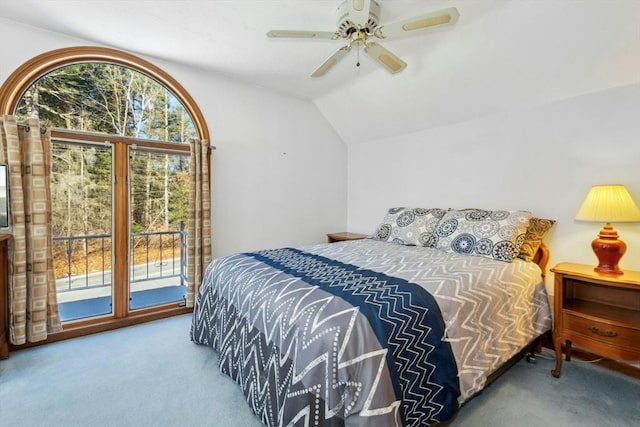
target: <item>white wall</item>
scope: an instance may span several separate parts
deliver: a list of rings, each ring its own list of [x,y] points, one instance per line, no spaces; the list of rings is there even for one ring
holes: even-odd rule
[[[348,179],[348,226],[350,231],[372,233],[388,207],[397,206],[522,209],[530,210],[537,216],[558,221],[547,240],[551,250],[550,267],[559,262],[568,261],[595,265],[596,260],[589,245],[603,224],[576,222],[574,218],[590,186],[598,184],[624,183],[640,207],[640,83],[608,90],[554,103],[400,136],[349,146]],[[614,224],[628,246],[627,253],[620,263],[621,268],[640,270],[640,224]],[[548,286],[554,275],[548,275]]]
[[[399,205],[530,209],[537,216],[556,219],[557,223],[547,241],[552,251],[551,266],[561,260],[592,264],[596,261],[588,244],[602,225],[576,222],[574,216],[590,185],[605,183],[624,183],[640,204],[640,119],[640,84],[624,86],[549,104],[349,146],[347,163],[347,148],[310,102],[285,96],[254,86],[245,85],[180,65],[150,58],[145,58],[166,70],[186,88],[201,108],[208,124],[216,150],[213,157],[213,194],[214,254],[220,256],[239,251],[287,245],[298,245],[323,241],[325,232],[345,230],[372,233],[387,207]],[[17,67],[37,54],[57,48],[91,43],[0,19],[0,36],[13,42],[0,44],[0,83],[4,81]],[[640,224],[616,225],[629,250],[621,263],[621,267],[640,270]]]
[[[311,102],[288,97],[253,86],[248,86],[180,65],[150,58],[144,58],[162,68],[183,85],[196,101],[205,116],[213,143],[217,148],[213,156],[212,174],[213,234],[214,256],[222,256],[233,252],[289,245],[301,245],[325,241],[325,233],[345,230],[346,223],[346,146]],[[0,18],[0,36],[4,41],[0,46],[0,82],[4,82],[15,69],[36,55],[58,48],[93,44],[88,42],[45,31]]]

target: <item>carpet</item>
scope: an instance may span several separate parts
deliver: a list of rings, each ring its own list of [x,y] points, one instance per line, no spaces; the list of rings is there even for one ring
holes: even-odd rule
[[[216,353],[209,348],[192,343],[189,338],[191,315],[183,315],[144,324],[13,352],[8,360],[0,361],[0,425],[20,427],[64,427],[71,426],[112,427],[147,426],[162,427],[185,426],[257,427],[262,425],[250,410],[238,385],[218,370]],[[564,363],[561,377],[557,380],[549,374],[554,365],[553,354],[546,349],[533,365],[522,360],[461,408],[456,418],[448,425],[454,427],[482,427],[486,426],[533,427],[638,427],[640,418],[640,381],[576,359]]]

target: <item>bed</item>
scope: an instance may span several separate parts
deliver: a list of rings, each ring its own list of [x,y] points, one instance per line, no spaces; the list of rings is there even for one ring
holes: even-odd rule
[[[402,244],[396,235],[294,248],[281,248],[238,254],[215,259],[206,270],[194,310],[191,332],[191,341],[214,348],[219,354],[219,369],[239,383],[253,411],[268,426],[427,426],[452,419],[461,405],[485,387],[504,366],[551,329],[551,316],[543,278],[548,251],[541,241],[528,260],[516,258],[509,262],[436,247]],[[431,233],[445,218],[440,215],[431,227]],[[467,252],[468,242],[457,249]]]

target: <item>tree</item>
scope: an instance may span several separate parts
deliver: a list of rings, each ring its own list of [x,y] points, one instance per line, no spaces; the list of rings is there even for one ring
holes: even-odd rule
[[[17,108],[19,120],[34,117],[55,127],[76,131],[97,132],[113,135],[158,141],[183,143],[196,135],[194,123],[184,107],[170,91],[151,78],[129,68],[112,64],[95,62],[66,65],[49,72],[32,85],[24,94]],[[112,233],[112,178],[114,169],[112,149],[109,145],[101,146],[53,141],[51,182],[54,236],[81,236]],[[130,223],[132,232],[155,231],[177,228],[179,223],[186,220],[188,201],[188,155],[167,152],[132,149],[129,161]]]

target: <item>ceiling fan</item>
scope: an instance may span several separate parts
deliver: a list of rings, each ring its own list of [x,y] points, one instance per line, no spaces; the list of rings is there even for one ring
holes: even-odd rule
[[[355,46],[359,50],[362,46],[365,53],[392,74],[400,72],[407,66],[405,62],[375,41],[370,41],[371,38],[384,39],[390,39],[422,33],[426,31],[455,24],[459,15],[457,9],[453,7],[394,22],[389,24],[381,25],[379,20],[380,14],[380,6],[375,0],[346,0],[337,8],[338,28],[335,32],[298,30],[272,30],[267,33],[268,38],[289,38],[328,39],[333,40],[346,39],[348,44],[340,48],[312,73],[310,77],[319,77],[324,75]]]

